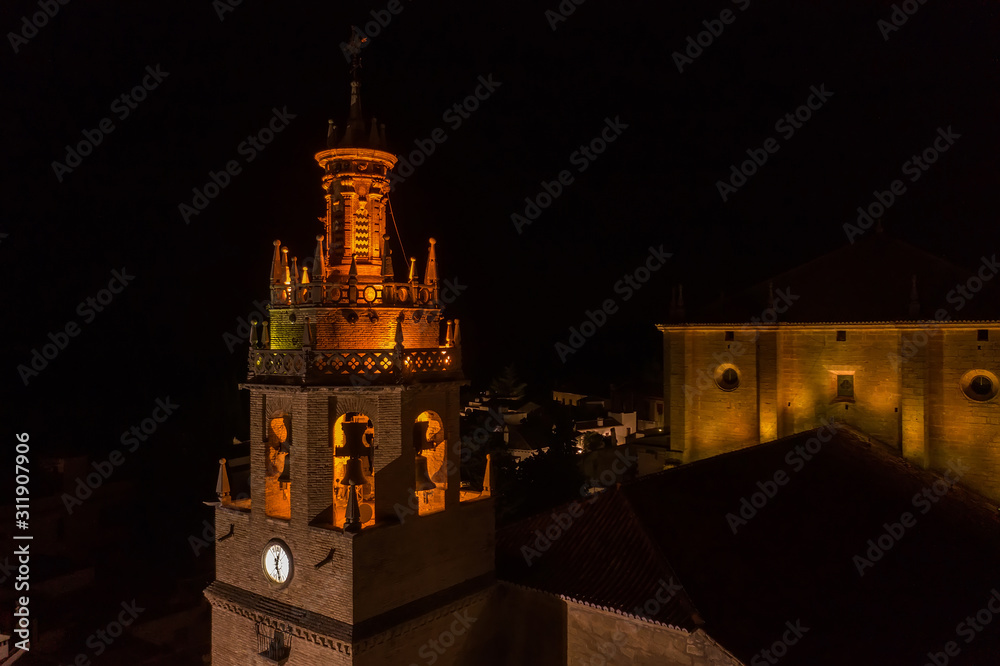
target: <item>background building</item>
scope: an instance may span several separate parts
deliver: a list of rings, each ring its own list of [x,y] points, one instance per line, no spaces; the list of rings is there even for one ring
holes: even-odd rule
[[[660,324],[664,344],[664,394],[672,449],[683,449],[685,461],[697,460],[809,430],[831,421],[851,425],[917,465],[942,470],[951,460],[973,467],[962,483],[986,496],[1000,501],[1000,400],[996,399],[1000,366],[997,276],[1000,267],[990,255],[971,273],[876,230],[859,240],[705,309],[691,321]]]

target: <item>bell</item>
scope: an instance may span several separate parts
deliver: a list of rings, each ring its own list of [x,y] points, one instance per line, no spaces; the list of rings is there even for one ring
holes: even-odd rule
[[[345,477],[341,482],[342,485],[350,485],[352,484],[360,486],[367,484],[368,482],[363,472],[361,459],[357,458],[351,458],[346,462],[345,469]]]
[[[427,432],[429,425],[429,423],[425,421],[417,421],[414,425],[413,435],[414,439],[413,441],[415,450],[419,453],[427,448]]]
[[[416,491],[427,491],[435,489],[438,486],[430,479],[428,471],[427,459],[421,455],[418,454],[415,459],[416,469]]]
[[[441,465],[435,473],[430,479],[437,484],[447,484],[447,474],[445,469],[446,465]]]
[[[361,528],[360,509],[357,497],[357,487],[352,483],[348,489],[348,499],[345,512],[345,521],[344,530],[347,532],[358,532]]]
[[[368,427],[367,423],[358,423],[345,421],[342,425],[344,435],[345,443],[344,447],[339,447],[335,454],[338,456],[348,456],[352,458],[356,458],[369,455],[371,448],[364,443],[364,436]]]
[[[283,488],[290,484],[291,480],[290,470],[291,468],[290,455],[290,451],[285,454],[283,470],[278,479],[279,484]]]

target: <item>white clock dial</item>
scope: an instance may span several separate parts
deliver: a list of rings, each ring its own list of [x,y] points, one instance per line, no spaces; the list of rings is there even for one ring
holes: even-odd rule
[[[272,542],[265,548],[262,558],[262,563],[265,574],[269,580],[276,584],[284,584],[288,582],[292,572],[292,565],[290,553],[285,545],[279,542]]]

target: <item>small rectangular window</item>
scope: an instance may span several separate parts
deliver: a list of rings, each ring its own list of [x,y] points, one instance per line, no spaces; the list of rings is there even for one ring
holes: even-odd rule
[[[979,329],[977,332],[977,341],[989,341],[989,331],[986,329]]]
[[[733,341],[734,339],[734,331],[726,331],[725,334],[725,341]]]
[[[836,333],[836,340],[839,341],[846,341],[846,330],[838,330]]]

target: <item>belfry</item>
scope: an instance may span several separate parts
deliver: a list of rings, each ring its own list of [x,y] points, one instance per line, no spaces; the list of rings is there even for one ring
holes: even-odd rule
[[[301,261],[276,239],[268,279],[270,301],[268,321],[254,322],[250,339],[248,380],[240,387],[250,392],[250,464],[248,494],[230,488],[228,463],[220,461],[216,508],[216,579],[204,592],[212,605],[213,631],[212,663],[244,666],[249,663],[325,664],[404,663],[427,637],[421,631],[409,636],[407,627],[451,623],[453,613],[484,598],[494,581],[494,510],[489,490],[476,481],[460,483],[459,388],[462,383],[460,322],[442,319],[434,238],[429,241],[423,267],[413,258],[397,273],[393,264],[393,221],[388,176],[398,158],[386,150],[384,126],[362,114],[358,60],[354,60],[349,115],[342,128],[330,120],[326,149],[316,154],[327,206],[310,253]]]

